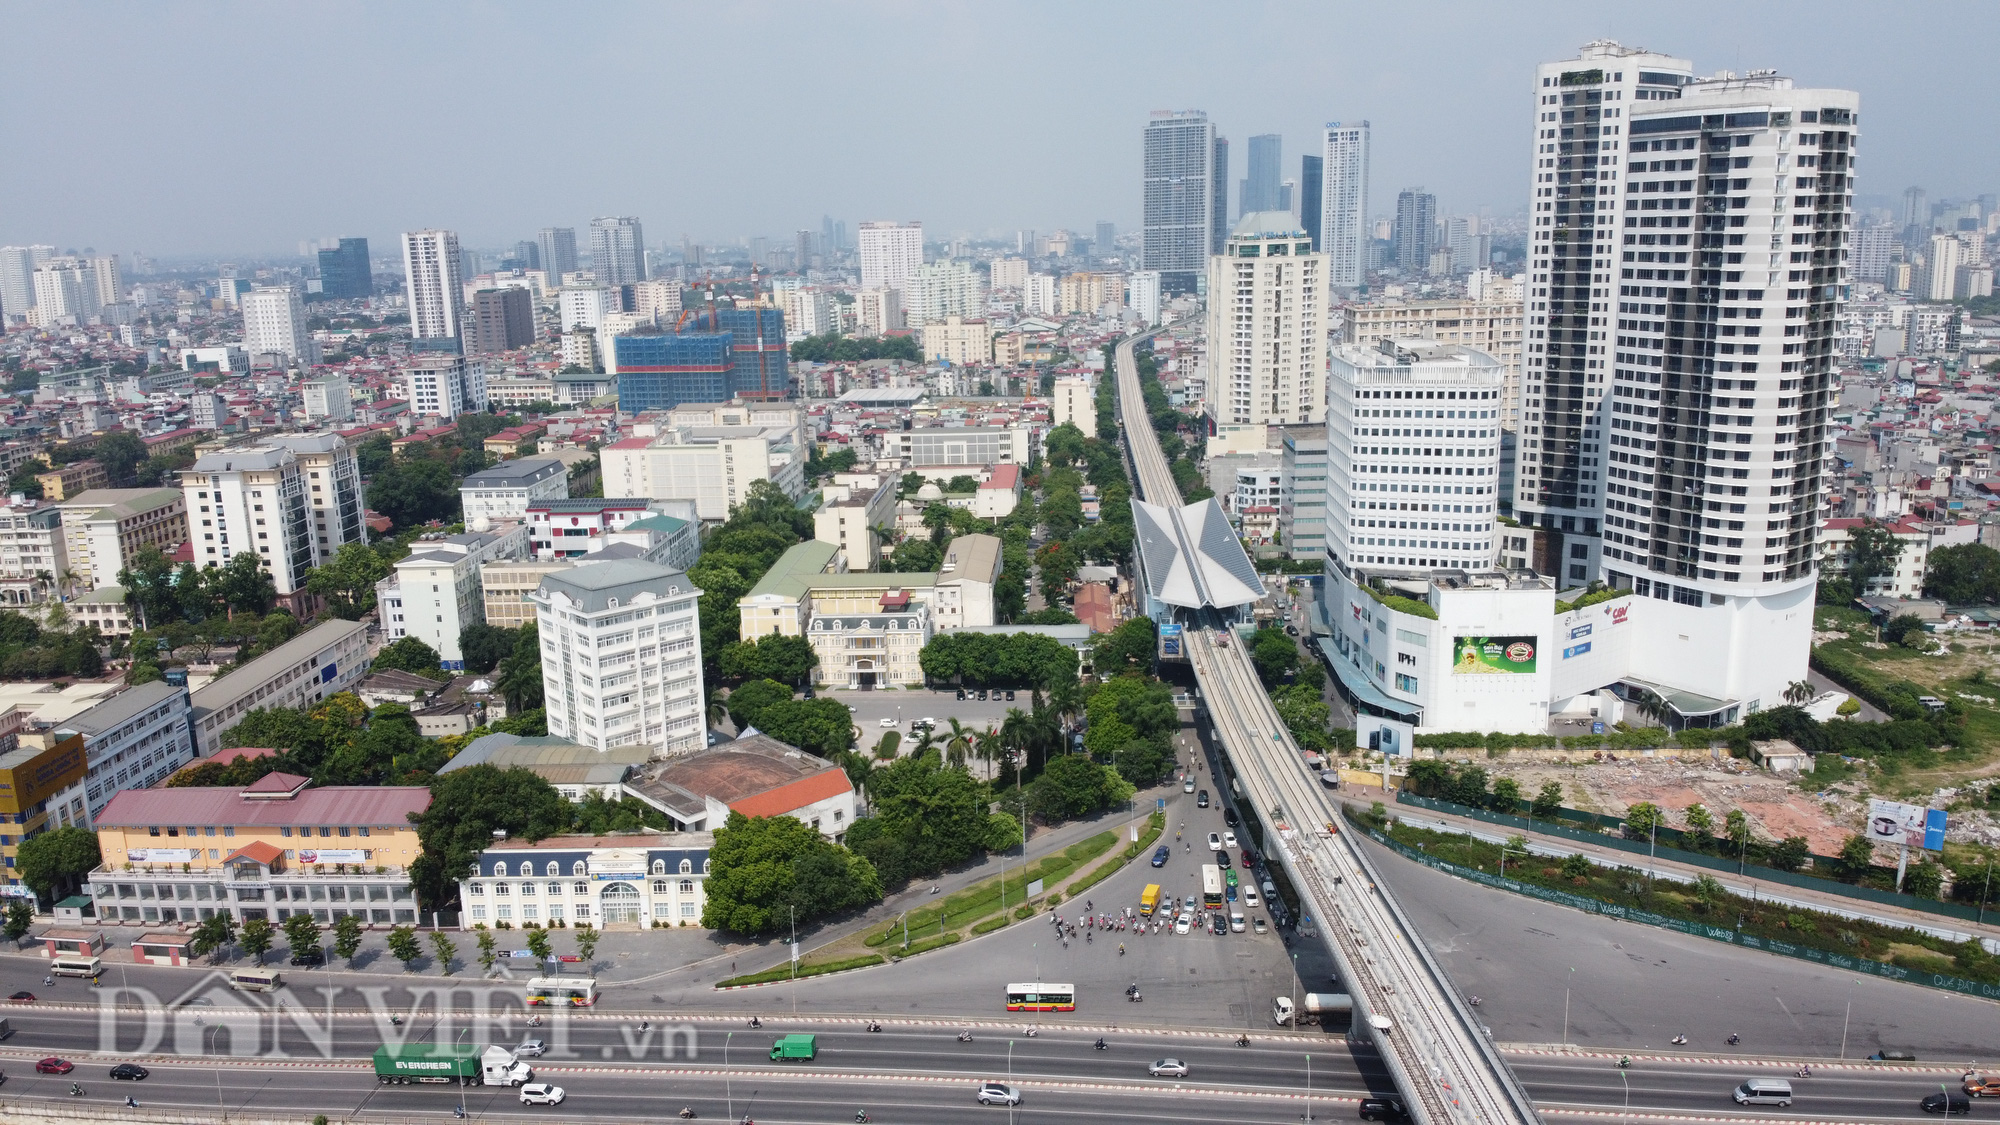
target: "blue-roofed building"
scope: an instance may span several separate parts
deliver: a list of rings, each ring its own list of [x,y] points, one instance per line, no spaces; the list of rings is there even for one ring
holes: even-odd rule
[[[714,835],[708,832],[632,832],[548,837],[539,841],[504,840],[482,851],[472,874],[459,882],[463,924],[585,923],[600,927],[700,926]]]

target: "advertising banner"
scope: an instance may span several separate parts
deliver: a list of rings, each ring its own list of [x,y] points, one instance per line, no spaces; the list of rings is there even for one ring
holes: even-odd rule
[[[191,863],[197,854],[197,849],[159,849],[128,849],[127,854],[129,861],[137,863]]]
[[[367,850],[315,850],[301,849],[296,852],[300,863],[364,863],[367,858]]]
[[[1538,639],[1530,636],[1483,637],[1477,636],[1459,636],[1454,639],[1455,658],[1452,670],[1453,674],[1519,674],[1536,672]]]
[[[1871,842],[1899,845],[1930,850],[1941,850],[1944,836],[1946,815],[1944,811],[1879,799],[1870,799],[1865,835]]]

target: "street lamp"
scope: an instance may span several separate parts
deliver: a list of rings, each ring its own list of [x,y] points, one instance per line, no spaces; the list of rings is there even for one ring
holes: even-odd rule
[[[458,1109],[458,1115],[461,1119],[465,1117],[465,1097],[466,1079],[462,1076],[459,1081],[460,1091],[460,1101]],[[456,1054],[456,1047],[466,1034],[472,1029],[468,1026],[460,1029],[454,1040],[454,1057]]]
[[[728,1108],[728,1119],[732,1123],[736,1120],[733,1111],[733,1087],[730,1076],[728,1059],[730,1042],[733,1038],[733,1031],[726,1034],[725,1039],[725,1083],[726,1101]]]
[[[1624,1106],[1621,1116],[1621,1123],[1629,1125],[1629,1082],[1625,1070],[1620,1069],[1619,1074],[1624,1092]]]
[[[226,1121],[226,1109],[224,1105],[222,1090],[220,1083],[220,1073],[221,1067],[217,1066],[215,1070],[216,1086],[218,1102],[218,1111],[224,1121]],[[205,1050],[205,1054],[210,1053],[218,1043],[217,1034],[224,1026],[219,1023],[209,1029],[207,1033],[209,1050]]]
[[[1568,1044],[1571,986],[1573,981],[1574,967],[1570,967],[1566,977],[1564,1015],[1562,1046],[1566,1050]]]
[[[1306,1065],[1306,1110],[1305,1119],[1306,1125],[1311,1125],[1312,1120],[1311,1107],[1312,1090],[1311,1085],[1311,1057],[1308,1053],[1305,1057]]]

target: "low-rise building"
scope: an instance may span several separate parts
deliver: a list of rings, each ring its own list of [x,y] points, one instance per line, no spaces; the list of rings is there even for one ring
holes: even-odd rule
[[[699,926],[705,902],[705,885],[714,838],[710,833],[683,832],[553,836],[537,841],[503,840],[482,851],[471,877],[459,883],[463,925],[584,924],[605,928],[659,926]]]
[[[1010,515],[1017,506],[1023,490],[1023,470],[1021,466],[1010,464],[996,465],[977,488],[972,509],[974,515],[986,519],[1000,519]]]
[[[68,609],[78,626],[93,626],[106,638],[131,636],[133,629],[132,609],[127,602],[127,591],[123,586],[109,585],[82,593],[68,602]]]
[[[119,574],[141,550],[151,547],[169,554],[189,537],[186,495],[179,487],[144,489],[92,489],[59,504],[69,569],[84,588],[93,589],[117,583]]]
[[[72,462],[35,476],[42,486],[44,499],[48,501],[60,501],[91,489],[104,487],[108,479],[104,466],[94,458]]]
[[[191,699],[195,742],[200,756],[210,756],[220,747],[222,735],[251,710],[310,706],[333,694],[351,689],[365,675],[370,659],[367,641],[367,627],[357,622],[327,620],[195,691]]]
[[[840,547],[844,570],[872,571],[879,562],[882,539],[893,527],[895,521],[897,484],[894,480],[883,480],[872,490],[839,483],[822,487],[822,504],[814,512],[815,540]]]
[[[46,600],[69,568],[59,507],[15,493],[0,510],[0,605],[28,605]]]
[[[668,814],[678,826],[697,831],[722,829],[732,811],[755,817],[793,816],[838,843],[852,824],[858,807],[855,790],[843,767],[758,733],[681,757],[644,765],[625,781],[626,791]]]
[[[258,918],[280,923],[295,914],[307,914],[323,926],[351,914],[370,926],[416,923],[417,905],[409,868],[422,852],[411,816],[429,808],[430,790],[422,786],[336,786],[310,789],[306,777],[274,772],[247,787],[189,787],[123,792],[104,809],[96,824],[102,861],[85,883],[102,922],[142,925],[173,921],[191,924],[224,912],[239,923]]]
[[[59,742],[75,735],[82,738],[87,760],[86,772],[49,798],[59,825],[93,827],[97,816],[114,796],[125,790],[152,786],[195,758],[196,746],[190,732],[190,699],[185,687],[156,682],[134,686],[60,723],[53,738]]]
[[[580,802],[592,795],[615,802],[630,794],[624,783],[636,768],[652,760],[653,748],[638,744],[600,748],[582,745],[555,736],[525,736],[502,732],[484,735],[472,741],[437,772],[441,775],[476,765],[490,765],[498,769],[522,768],[536,774],[572,802]]]
[[[480,570],[485,563],[522,557],[527,553],[528,529],[523,523],[499,531],[453,535],[417,540],[408,556],[396,563],[390,575],[375,585],[385,643],[416,635],[437,652],[445,669],[463,669],[459,635],[466,626],[484,622],[484,602]]]
[[[52,827],[81,822],[81,808],[73,821],[68,803],[55,800],[82,780],[88,769],[87,749],[80,733],[64,738],[20,743],[0,754],[0,823],[6,826],[0,833],[0,874],[4,874],[0,896],[29,896],[33,893],[20,881],[16,860],[21,842]]]
[[[562,462],[554,458],[531,457],[504,461],[489,468],[467,476],[460,485],[463,517],[467,524],[482,517],[494,520],[526,520],[529,503],[539,500],[568,498],[568,474]]]
[[[701,521],[722,521],[747,499],[752,484],[766,479],[795,501],[805,494],[804,470],[807,446],[797,440],[792,427],[745,425],[741,426],[676,426],[655,437],[634,437],[612,443],[601,450],[606,492],[627,496],[694,500]]]
[[[1851,561],[1854,532],[1865,526],[1877,526],[1887,531],[1900,545],[1893,570],[1870,580],[1864,589],[1853,590],[1855,596],[1886,596],[1898,598],[1916,598],[1922,595],[1933,537],[1932,530],[1919,520],[1907,517],[1891,523],[1855,518],[1826,519],[1820,532],[1820,570],[1827,575],[1845,575]]]

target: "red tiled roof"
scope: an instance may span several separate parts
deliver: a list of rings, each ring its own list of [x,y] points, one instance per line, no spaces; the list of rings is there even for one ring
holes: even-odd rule
[[[247,786],[244,792],[267,793],[277,793],[290,792],[298,789],[311,779],[300,775],[274,771]]]
[[[844,770],[835,766],[816,774],[745,798],[730,804],[731,809],[749,816],[771,816],[786,815],[820,801],[832,798],[852,791],[852,784]]]
[[[648,447],[653,439],[649,438],[639,438],[635,437],[616,442],[607,447],[611,449],[639,449]]]
[[[1018,486],[1020,475],[1020,466],[1008,464],[993,467],[988,479],[979,486],[980,488],[1003,489],[1010,490]]]
[[[267,826],[292,825],[367,826],[406,827],[409,813],[422,813],[430,804],[430,790],[422,786],[337,786],[307,789],[291,799],[247,798],[234,786],[121,790],[93,820],[97,827],[140,827],[165,824]]]
[[[268,866],[283,856],[283,851],[272,844],[262,841],[256,841],[236,850],[224,858],[226,862],[242,857],[247,858]]]

